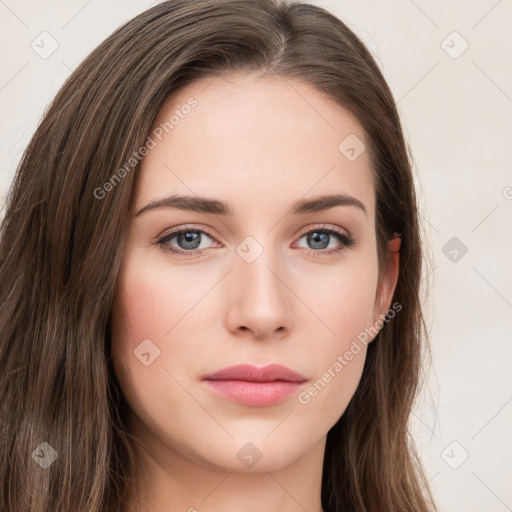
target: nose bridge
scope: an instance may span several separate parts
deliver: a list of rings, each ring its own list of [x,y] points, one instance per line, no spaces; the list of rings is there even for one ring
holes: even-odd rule
[[[267,302],[279,299],[285,292],[285,288],[282,282],[283,276],[279,280],[279,275],[284,267],[283,262],[279,260],[279,255],[275,248],[271,242],[271,237],[267,236],[261,243],[252,237],[248,237],[238,246],[236,250],[238,257],[235,265],[238,278],[242,280],[244,288],[252,295],[256,292],[255,298]]]
[[[235,291],[231,299],[233,311],[236,311],[234,320],[237,328],[243,326],[261,334],[265,332],[270,333],[281,327],[289,327],[291,319],[291,308],[290,292],[286,286],[285,265],[280,258],[279,252],[270,241],[272,237],[268,236],[261,242],[252,237],[247,237],[236,248],[235,267],[231,277]]]

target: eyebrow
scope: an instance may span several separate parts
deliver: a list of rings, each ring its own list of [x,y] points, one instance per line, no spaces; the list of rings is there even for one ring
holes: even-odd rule
[[[188,211],[213,214],[225,216],[233,216],[234,209],[231,204],[214,199],[204,197],[192,196],[174,195],[151,201],[136,213],[136,217],[146,212],[161,208],[171,208]],[[290,209],[291,215],[300,215],[323,211],[336,207],[343,206],[352,206],[362,211],[367,217],[367,211],[362,202],[352,196],[344,194],[336,194],[334,195],[325,195],[316,197],[309,199],[301,199],[293,203]]]

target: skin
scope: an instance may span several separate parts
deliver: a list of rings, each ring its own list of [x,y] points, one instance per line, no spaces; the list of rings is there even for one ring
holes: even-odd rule
[[[393,244],[387,276],[379,280],[375,226],[375,190],[367,151],[351,162],[337,148],[350,133],[367,143],[365,134],[356,117],[306,83],[267,75],[233,75],[195,81],[168,99],[154,124],[155,129],[193,96],[199,104],[164,136],[141,162],[126,253],[118,279],[113,312],[113,358],[119,382],[133,413],[139,473],[132,491],[140,493],[141,503],[131,500],[130,510],[156,512],[173,510],[218,512],[276,510],[321,512],[320,488],[326,435],[344,412],[358,385],[366,354],[365,345],[307,404],[298,402],[298,392],[277,405],[257,407],[233,403],[207,389],[200,377],[231,365],[247,363],[259,367],[274,363],[285,365],[308,378],[299,391],[308,390],[349,349],[356,337],[388,311],[398,275],[398,238]],[[165,207],[135,214],[151,201],[173,194],[198,195],[229,202],[235,211],[232,217]],[[209,228],[215,236],[203,235],[195,256],[171,255],[154,243],[172,228],[186,227],[197,229]],[[303,215],[287,215],[294,200],[336,193],[348,194],[358,199],[368,212],[346,205]],[[352,236],[357,245],[345,248],[332,234],[320,249],[304,234],[319,227],[336,227]],[[264,251],[250,264],[235,251],[249,236],[258,242]],[[148,338],[161,352],[147,367],[133,353]],[[252,467],[245,466],[236,455],[249,441],[262,455]],[[188,247],[176,237],[166,245],[182,251]],[[329,249],[342,247],[341,253],[325,254]],[[257,245],[246,246],[253,255]]]

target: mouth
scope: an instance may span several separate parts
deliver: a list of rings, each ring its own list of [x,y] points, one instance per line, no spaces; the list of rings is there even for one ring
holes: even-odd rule
[[[205,375],[202,379],[210,390],[230,401],[244,405],[260,407],[277,404],[296,392],[307,379],[303,376],[284,366],[273,364],[259,369],[250,365],[238,365],[229,367],[209,375]]]

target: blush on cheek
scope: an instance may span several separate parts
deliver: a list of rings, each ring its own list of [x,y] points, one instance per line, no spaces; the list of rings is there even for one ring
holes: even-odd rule
[[[148,271],[145,271],[144,266],[137,263],[136,259],[132,258],[124,266],[118,277],[115,309],[119,331],[130,334],[130,338],[135,340],[149,338],[158,314],[154,307],[166,300],[159,291],[163,285],[157,283],[154,275]]]
[[[117,370],[122,373],[128,371],[135,361],[134,351],[144,339],[151,339],[152,336],[148,328],[151,324],[146,308],[148,304],[143,295],[136,290],[142,291],[137,285],[128,287],[126,282],[122,277],[118,282],[118,289],[113,307],[112,322],[112,357]]]

